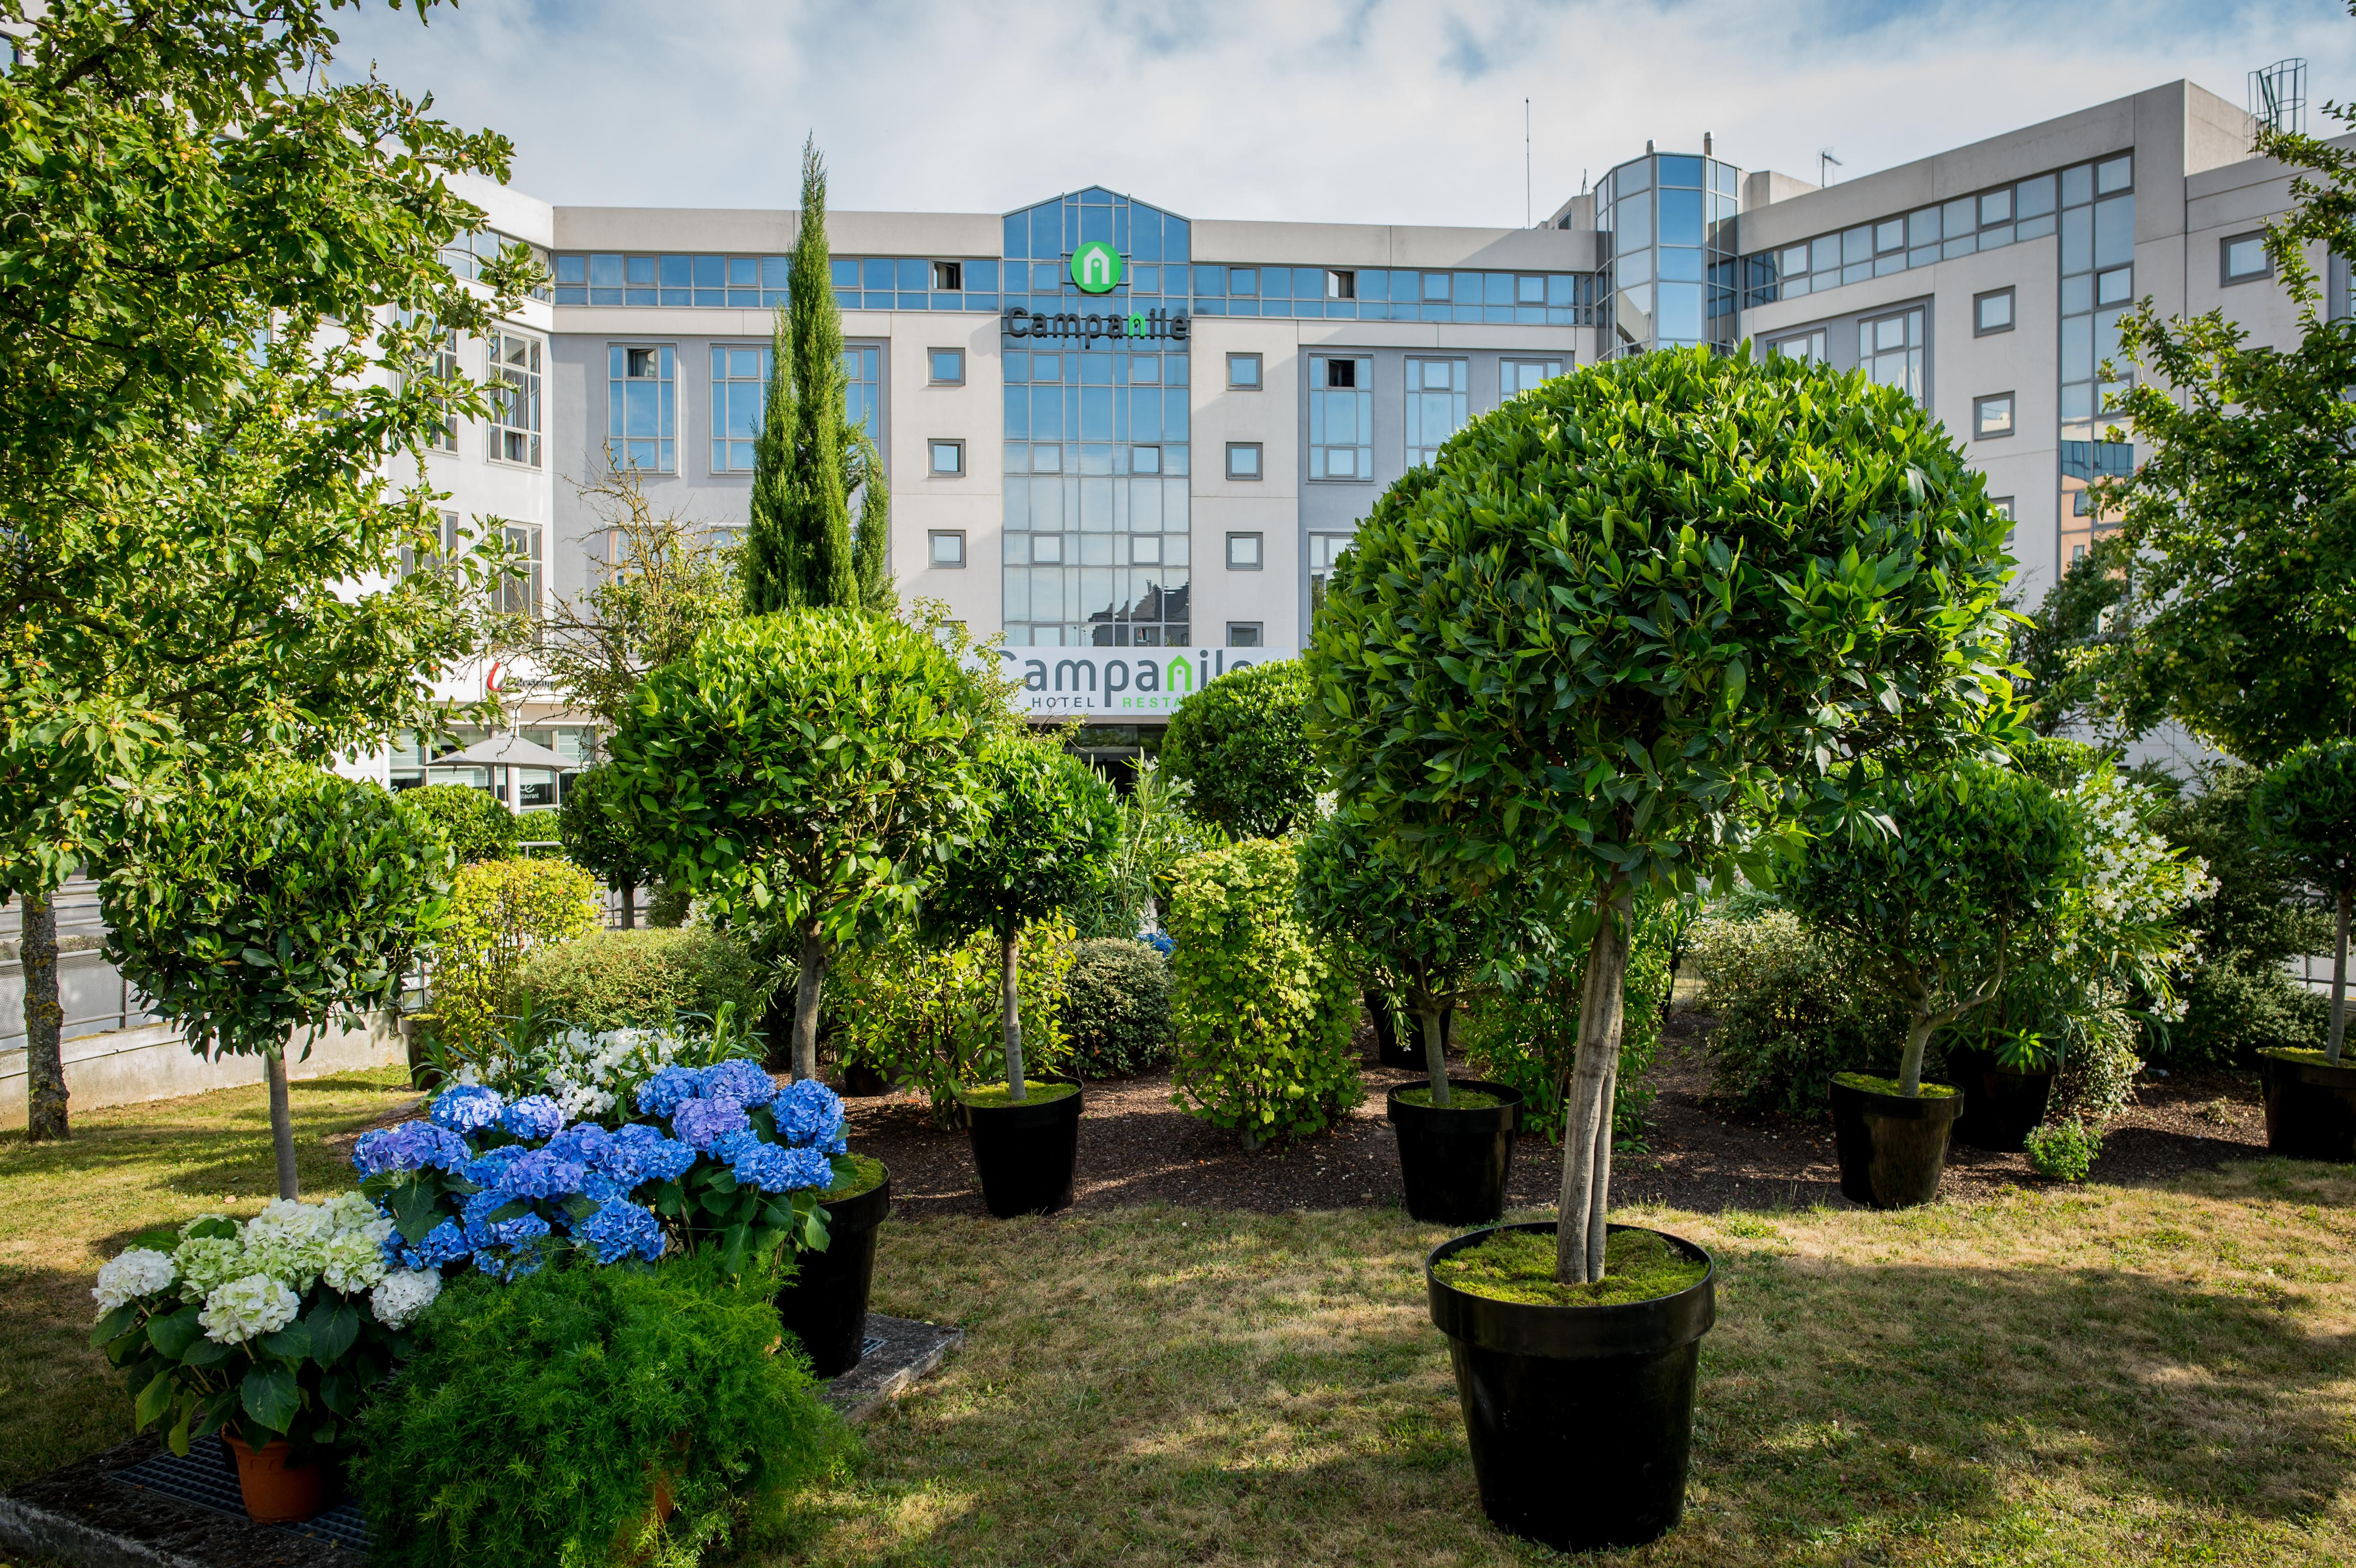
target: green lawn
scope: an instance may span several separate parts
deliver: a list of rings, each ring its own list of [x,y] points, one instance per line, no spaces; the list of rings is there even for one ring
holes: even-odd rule
[[[2356,1174],[2269,1161],[2158,1188],[2022,1193],[1887,1216],[1851,1211],[1640,1216],[1708,1244],[1721,1260],[1720,1324],[1706,1341],[1693,1490],[1685,1526],[1624,1563],[1868,1564],[2343,1563],[2356,1560]],[[1042,1221],[938,1221],[886,1227],[877,1276],[878,1308],[966,1325],[970,1340],[946,1370],[865,1431],[865,1460],[851,1480],[809,1499],[793,1537],[756,1555],[773,1564],[1470,1564],[1547,1560],[1480,1521],[1443,1343],[1424,1314],[1419,1259],[1444,1232],[1387,1211],[1258,1215],[1151,1208]],[[89,1273],[142,1224],[222,1207],[248,1212],[268,1196],[269,1164],[259,1089],[89,1117],[70,1147],[0,1152],[0,1483],[112,1441],[126,1429],[125,1401],[82,1343]],[[387,1077],[296,1086],[310,1179],[328,1177],[320,1135],[359,1125],[398,1101]]]

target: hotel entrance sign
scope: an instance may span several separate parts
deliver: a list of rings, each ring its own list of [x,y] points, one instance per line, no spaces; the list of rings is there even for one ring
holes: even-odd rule
[[[1070,264],[1070,275],[1080,292],[1099,295],[1112,292],[1122,280],[1123,269],[1119,255],[1111,246],[1101,241],[1091,241],[1078,247],[1073,254]]]

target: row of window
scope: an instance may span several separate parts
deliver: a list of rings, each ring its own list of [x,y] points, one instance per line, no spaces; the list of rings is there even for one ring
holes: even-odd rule
[[[1103,558],[1074,553],[1067,534],[1006,534],[1007,565],[1055,566],[1092,564],[1162,567],[1188,565],[1182,549],[1168,548],[1184,543],[1150,535],[1092,537],[1083,542],[1104,544]],[[1226,534],[1225,563],[1229,571],[1260,571],[1265,565],[1264,534],[1257,531],[1235,531]],[[962,569],[969,564],[966,529],[935,529],[928,532],[928,562],[937,569]]]

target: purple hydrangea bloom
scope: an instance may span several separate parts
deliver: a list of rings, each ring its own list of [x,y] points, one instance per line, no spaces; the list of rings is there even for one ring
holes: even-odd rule
[[[500,1123],[509,1134],[520,1139],[538,1140],[552,1137],[564,1126],[566,1118],[562,1110],[554,1100],[545,1095],[535,1094],[509,1104],[501,1113]]]
[[[513,1200],[509,1194],[497,1190],[480,1193],[467,1199],[461,1214],[467,1243],[476,1251],[493,1246],[513,1246],[551,1234],[552,1228],[546,1220],[533,1211],[494,1223],[487,1216]]]
[[[712,1100],[694,1099],[682,1102],[671,1115],[674,1136],[700,1152],[710,1149],[714,1140],[724,1134],[745,1130],[751,1125],[743,1106],[732,1099]]]
[[[434,1227],[423,1240],[414,1246],[406,1245],[397,1231],[383,1243],[386,1265],[402,1269],[437,1269],[466,1259],[472,1249],[458,1220],[445,1219]]]
[[[818,1148],[830,1155],[847,1153],[842,1103],[834,1091],[816,1080],[798,1080],[778,1094],[771,1110],[780,1136],[789,1146]]]
[[[529,1152],[509,1165],[498,1179],[498,1190],[509,1198],[554,1199],[580,1191],[586,1170],[585,1166],[555,1158],[544,1150]]]
[[[464,1134],[477,1131],[496,1122],[504,1107],[504,1098],[495,1091],[484,1086],[461,1084],[444,1091],[433,1104],[430,1114],[433,1122],[454,1132]]]
[[[578,1237],[594,1247],[599,1263],[610,1264],[633,1255],[653,1263],[661,1257],[666,1241],[656,1216],[648,1209],[626,1201],[616,1200],[605,1203],[576,1229]]]
[[[766,1072],[751,1061],[734,1059],[720,1062],[701,1071],[700,1097],[710,1099],[733,1099],[749,1109],[766,1104],[778,1096],[778,1091]]]
[[[815,1148],[790,1148],[765,1143],[745,1150],[732,1163],[733,1173],[740,1183],[775,1193],[805,1189],[824,1189],[834,1182],[831,1162]]]
[[[661,1117],[670,1117],[680,1104],[697,1097],[701,1087],[701,1074],[695,1071],[676,1066],[664,1066],[640,1086],[636,1096],[637,1106],[643,1112]]]
[[[665,1136],[658,1128],[643,1124],[628,1124],[613,1139],[613,1149],[604,1164],[607,1173],[633,1187],[646,1181],[676,1180],[696,1162],[697,1151],[685,1144]]]
[[[367,1132],[356,1143],[352,1157],[353,1166],[365,1177],[431,1167],[454,1171],[461,1169],[473,1156],[463,1139],[449,1130],[430,1122],[413,1121]]]

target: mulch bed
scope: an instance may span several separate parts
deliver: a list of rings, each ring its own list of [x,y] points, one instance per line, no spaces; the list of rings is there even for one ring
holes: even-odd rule
[[[1088,1084],[1079,1138],[1075,1207],[1087,1210],[1161,1202],[1263,1211],[1396,1205],[1403,1199],[1396,1150],[1382,1108],[1388,1087],[1422,1076],[1377,1065],[1370,1029],[1360,1029],[1367,1098],[1329,1133],[1287,1147],[1245,1152],[1234,1138],[1175,1106],[1168,1071]],[[1614,1202],[1653,1201],[1699,1211],[1842,1205],[1829,1122],[1732,1113],[1708,1098],[1708,1072],[1701,1050],[1710,1020],[1682,1011],[1670,1019],[1658,1073],[1659,1091],[1644,1149],[1625,1151],[1614,1164]],[[2135,1104],[2112,1123],[2093,1179],[2134,1186],[2265,1154],[2265,1132],[2254,1073],[2147,1074]],[[847,1098],[854,1147],[891,1166],[894,1214],[905,1219],[983,1213],[966,1133],[936,1128],[921,1098],[902,1094]],[[1949,1197],[1974,1199],[2008,1185],[2043,1186],[2023,1157],[1954,1147],[1943,1190]],[[1514,1207],[1549,1208],[1556,1204],[1560,1167],[1555,1149],[1539,1137],[1525,1135],[1516,1149],[1509,1200]]]

